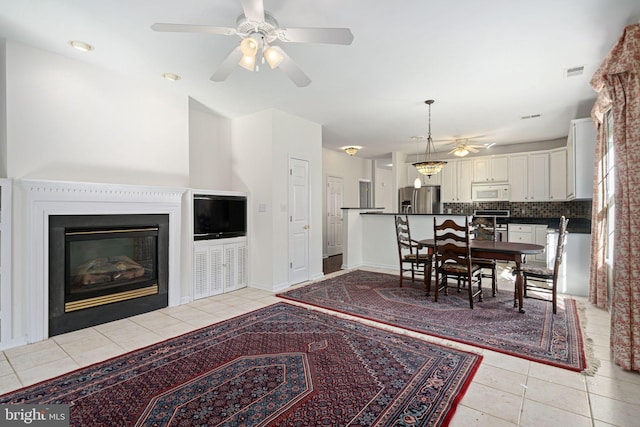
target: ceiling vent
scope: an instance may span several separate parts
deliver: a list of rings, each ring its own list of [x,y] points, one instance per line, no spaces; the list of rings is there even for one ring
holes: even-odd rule
[[[576,67],[567,68],[565,71],[565,77],[567,78],[579,76],[584,74],[584,66],[574,66]]]
[[[541,114],[534,114],[532,115],[522,116],[521,119],[523,120],[537,118],[541,117]]]

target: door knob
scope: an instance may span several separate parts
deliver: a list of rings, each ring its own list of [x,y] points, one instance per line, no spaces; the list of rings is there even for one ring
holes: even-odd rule
[[[309,229],[310,228],[309,225],[306,225],[302,228],[305,229]]]

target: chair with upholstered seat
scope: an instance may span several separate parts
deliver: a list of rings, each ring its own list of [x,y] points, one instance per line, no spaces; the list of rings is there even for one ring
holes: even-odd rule
[[[405,272],[411,272],[412,283],[415,280],[416,275],[425,277],[429,260],[427,252],[427,248],[420,245],[418,241],[412,239],[410,231],[408,216],[403,217],[395,215],[395,220],[397,241],[400,269],[400,287],[402,287],[404,275]],[[423,253],[419,253],[421,249],[425,249]],[[426,287],[426,280],[424,280],[425,284]],[[429,288],[426,293],[429,293]]]
[[[438,223],[438,219],[434,216],[434,247],[436,284],[435,291],[435,301],[437,302],[440,289],[444,289],[445,295],[448,295],[448,278],[453,277],[457,278],[458,291],[462,281],[466,284],[468,293],[470,308],[474,308],[474,299],[477,295],[482,302],[481,267],[472,262],[470,246],[469,219],[465,217],[464,226],[451,219],[446,219],[443,223]]]
[[[471,223],[471,234],[475,240],[493,241],[497,241],[496,220],[496,216],[491,217],[475,217]],[[495,297],[497,292],[497,264],[495,259],[489,259],[477,258],[473,257],[473,263],[479,265],[483,271],[481,277],[482,278],[491,278],[492,295]],[[489,273],[484,272],[489,269]]]
[[[557,310],[557,286],[558,276],[564,253],[567,235],[567,226],[568,220],[563,216],[560,220],[558,238],[553,268],[541,267],[533,265],[523,264],[521,268],[524,280],[523,287],[525,297],[543,299],[548,300],[548,298],[540,298],[527,294],[527,290],[550,293],[552,297],[551,301],[553,305],[553,313],[556,314]]]

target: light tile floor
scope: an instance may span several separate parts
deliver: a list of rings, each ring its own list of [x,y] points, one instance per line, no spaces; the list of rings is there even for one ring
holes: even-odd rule
[[[611,362],[609,343],[609,313],[594,307],[583,298],[577,298],[584,308],[584,327],[587,336],[593,340],[594,352],[601,365],[594,376],[587,376],[542,364],[383,325],[379,326],[412,336],[482,354],[484,359],[468,390],[460,403],[452,421],[451,426],[591,426],[595,427],[640,425],[640,374],[623,370]],[[45,341],[10,349],[0,353],[0,393],[5,393],[124,353],[217,322],[281,301],[274,293],[246,288],[234,292],[194,301],[189,304],[165,309],[53,337]],[[508,280],[501,280],[501,286],[512,286]],[[389,273],[396,273],[388,270],[369,269]]]

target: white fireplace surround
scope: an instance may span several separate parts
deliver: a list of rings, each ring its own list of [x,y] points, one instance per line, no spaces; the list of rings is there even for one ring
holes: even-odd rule
[[[26,240],[24,251],[27,268],[23,270],[26,277],[26,330],[28,342],[35,342],[48,338],[48,244],[48,216],[53,215],[169,214],[169,263],[168,294],[169,306],[180,305],[180,278],[181,206],[182,196],[186,189],[112,184],[103,184],[34,180],[20,180],[18,183],[24,199]]]

